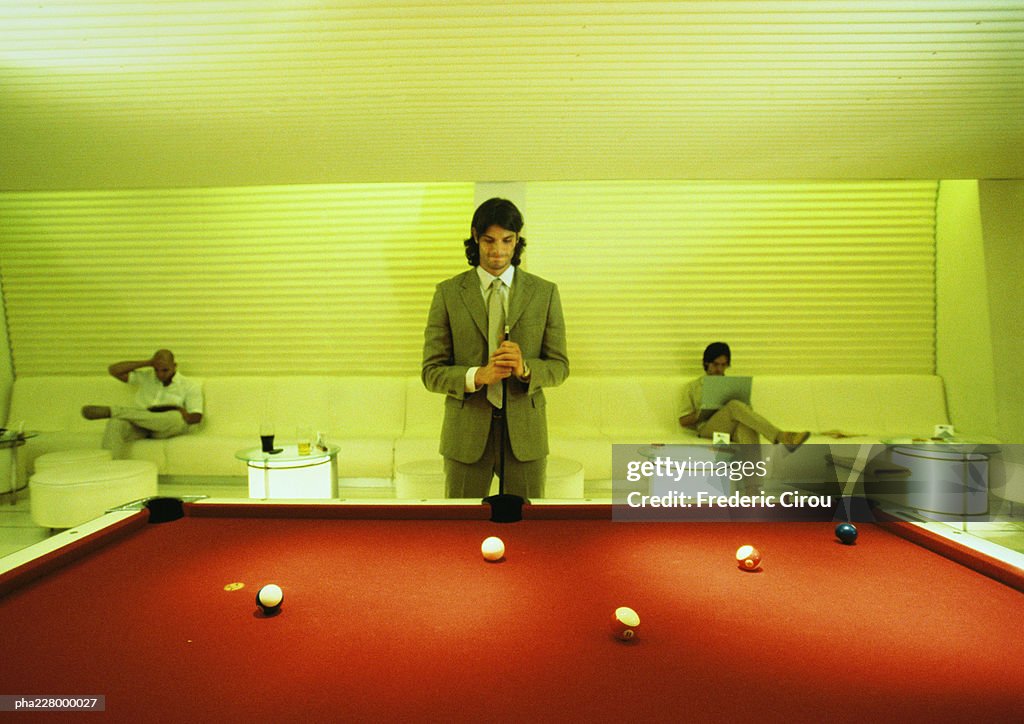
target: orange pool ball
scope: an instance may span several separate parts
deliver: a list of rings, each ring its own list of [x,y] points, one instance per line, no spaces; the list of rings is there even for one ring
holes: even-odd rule
[[[747,571],[754,571],[759,567],[761,559],[761,554],[753,545],[742,545],[736,552],[736,559],[740,568]]]
[[[640,620],[638,614],[632,609],[628,607],[618,607],[614,613],[611,622],[611,632],[618,638],[622,640],[629,640],[633,639],[640,624]]]

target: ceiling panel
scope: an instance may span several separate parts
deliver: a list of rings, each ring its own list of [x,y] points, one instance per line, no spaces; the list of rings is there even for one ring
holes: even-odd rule
[[[975,0],[863,2],[386,2],[231,2],[59,0],[28,3],[0,1],[0,189],[208,186],[326,182],[613,179],[1024,178],[1024,1]]]

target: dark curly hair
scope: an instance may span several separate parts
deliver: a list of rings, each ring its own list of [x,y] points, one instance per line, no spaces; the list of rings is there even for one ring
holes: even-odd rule
[[[494,225],[519,234],[524,225],[523,217],[517,207],[509,200],[498,198],[492,198],[482,203],[475,211],[471,226],[471,236],[464,241],[466,257],[470,266],[478,266],[480,262],[479,246],[472,233],[481,234]],[[520,235],[512,256],[511,265],[518,266],[521,262],[522,253],[526,245],[526,238]]]

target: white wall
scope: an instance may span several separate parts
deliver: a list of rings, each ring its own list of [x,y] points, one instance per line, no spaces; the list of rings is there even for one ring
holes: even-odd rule
[[[992,339],[989,315],[989,284],[985,261],[985,241],[982,232],[977,180],[961,180],[941,182],[937,204],[936,245],[937,348],[936,352],[937,372],[945,381],[949,414],[961,434],[970,435],[998,436]]]
[[[979,183],[981,220],[985,244],[985,264],[987,280],[994,374],[997,393],[995,406],[1000,436],[1007,443],[1024,443],[1024,333],[1024,284],[1021,280],[1024,273],[1024,180],[1003,181],[983,181]]]
[[[13,382],[13,372],[4,301],[2,294],[2,285],[0,285],[0,423],[6,421],[9,408],[11,386]]]

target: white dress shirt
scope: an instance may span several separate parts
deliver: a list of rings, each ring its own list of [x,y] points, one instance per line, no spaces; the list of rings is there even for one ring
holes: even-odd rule
[[[511,265],[498,277],[493,276],[478,265],[476,269],[480,282],[481,295],[486,305],[491,286],[494,280],[500,278],[503,284],[500,288],[506,319],[508,315],[509,299],[512,284],[514,279],[515,267]],[[465,392],[470,393],[476,392],[478,388],[475,383],[475,375],[480,366],[474,366],[467,370],[465,381]],[[524,380],[529,377],[529,372],[525,371]]]

